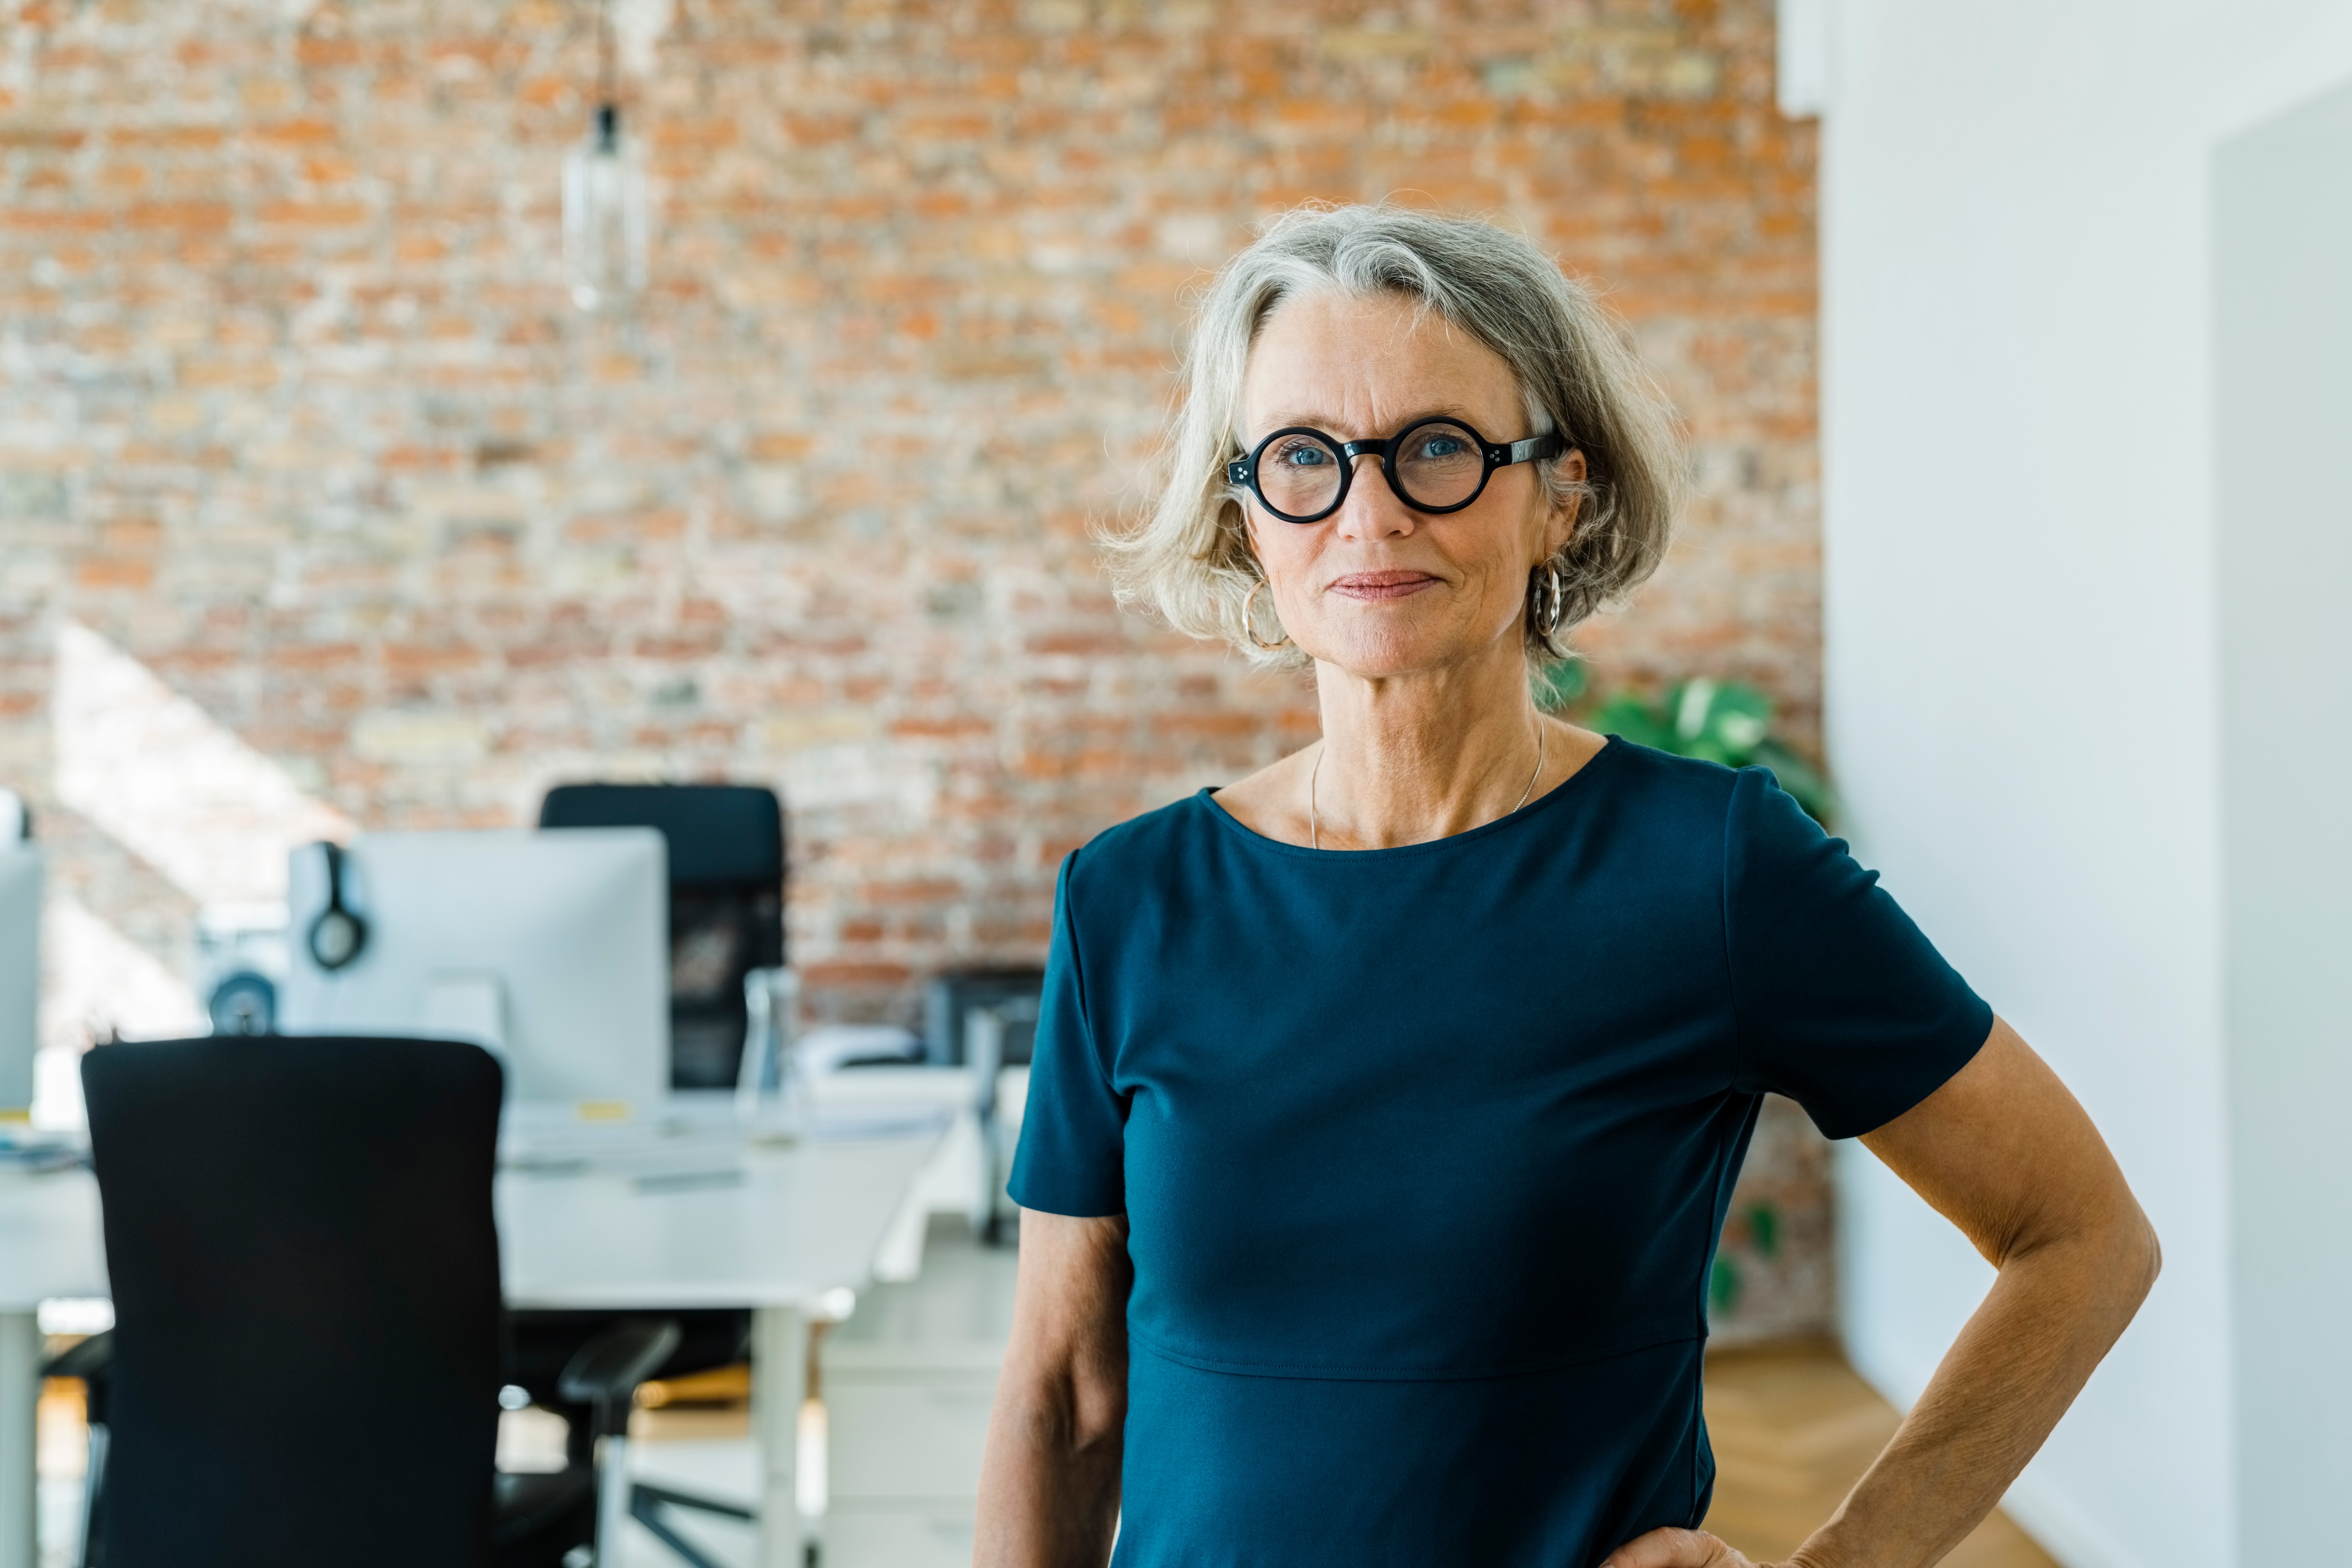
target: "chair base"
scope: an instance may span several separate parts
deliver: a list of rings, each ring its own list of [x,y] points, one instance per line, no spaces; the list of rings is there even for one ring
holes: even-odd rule
[[[631,1515],[690,1568],[723,1568],[677,1531],[664,1516],[664,1508],[686,1509],[749,1522],[756,1517],[751,1510],[684,1493],[670,1489],[638,1483],[631,1488]]]

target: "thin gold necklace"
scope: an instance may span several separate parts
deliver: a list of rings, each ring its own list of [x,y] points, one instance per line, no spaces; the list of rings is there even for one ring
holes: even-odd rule
[[[1317,759],[1310,768],[1308,800],[1310,825],[1310,848],[1319,850],[1319,835],[1316,802],[1320,763],[1325,753],[1324,744],[1318,740]],[[1527,785],[1517,801],[1503,816],[1513,814],[1525,805],[1531,794],[1534,783],[1539,779],[1544,765],[1548,731],[1539,719],[1538,756]]]

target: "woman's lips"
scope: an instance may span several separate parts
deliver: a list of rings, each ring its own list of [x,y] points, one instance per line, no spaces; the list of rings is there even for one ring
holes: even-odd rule
[[[1363,601],[1381,601],[1402,599],[1438,584],[1440,580],[1428,573],[1406,570],[1350,573],[1329,583],[1329,591]]]

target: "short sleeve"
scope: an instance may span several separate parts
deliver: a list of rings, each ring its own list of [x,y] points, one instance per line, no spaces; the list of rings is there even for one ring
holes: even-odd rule
[[[1971,1060],[1990,1031],[1994,1015],[1839,840],[1829,837],[1759,768],[1739,773],[1729,810],[1726,838],[1726,935],[1738,1035],[1738,1087],[1748,1092],[1772,1091],[1797,1100],[1828,1138],[1850,1137],[1874,1130],[1922,1102]]]
[[[1024,1113],[1008,1192],[1023,1208],[1075,1217],[1101,1217],[1125,1213],[1124,1143],[1128,1102],[1113,1091],[1087,1021],[1083,977],[1071,904],[1071,873],[1079,852],[1074,852],[1062,864]]]

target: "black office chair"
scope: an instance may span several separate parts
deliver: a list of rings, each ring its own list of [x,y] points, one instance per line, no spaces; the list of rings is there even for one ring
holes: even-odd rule
[[[582,1562],[597,1527],[597,1477],[585,1464],[549,1476],[497,1476],[494,1461],[502,1371],[499,1255],[491,1203],[501,1072],[478,1047],[446,1041],[220,1037],[97,1048],[81,1063],[117,1326],[76,1348],[58,1368],[93,1379],[93,1520],[84,1562],[116,1568],[405,1568],[424,1563],[542,1568]],[[608,1431],[624,1420],[635,1385],[676,1343],[676,1325],[640,1319],[585,1347],[563,1379]]]
[[[782,804],[774,791],[764,787],[719,784],[580,784],[557,786],[541,801],[541,830],[646,825],[661,831],[667,841],[670,886],[671,1083],[675,1089],[730,1089],[737,1085],[751,1021],[746,983],[755,971],[782,968],[785,955],[782,913],[786,857]],[[592,1411],[562,1392],[560,1375],[593,1336],[611,1330],[614,1313],[580,1311],[536,1311],[514,1313],[509,1376],[538,1403],[571,1421],[570,1454],[575,1463],[586,1462],[594,1427]],[[752,1314],[744,1309],[697,1309],[665,1313],[681,1328],[678,1343],[652,1375],[676,1377],[749,1361]],[[691,1564],[702,1561],[661,1519],[664,1505],[740,1518],[744,1510],[684,1494],[639,1486],[635,1515]]]

